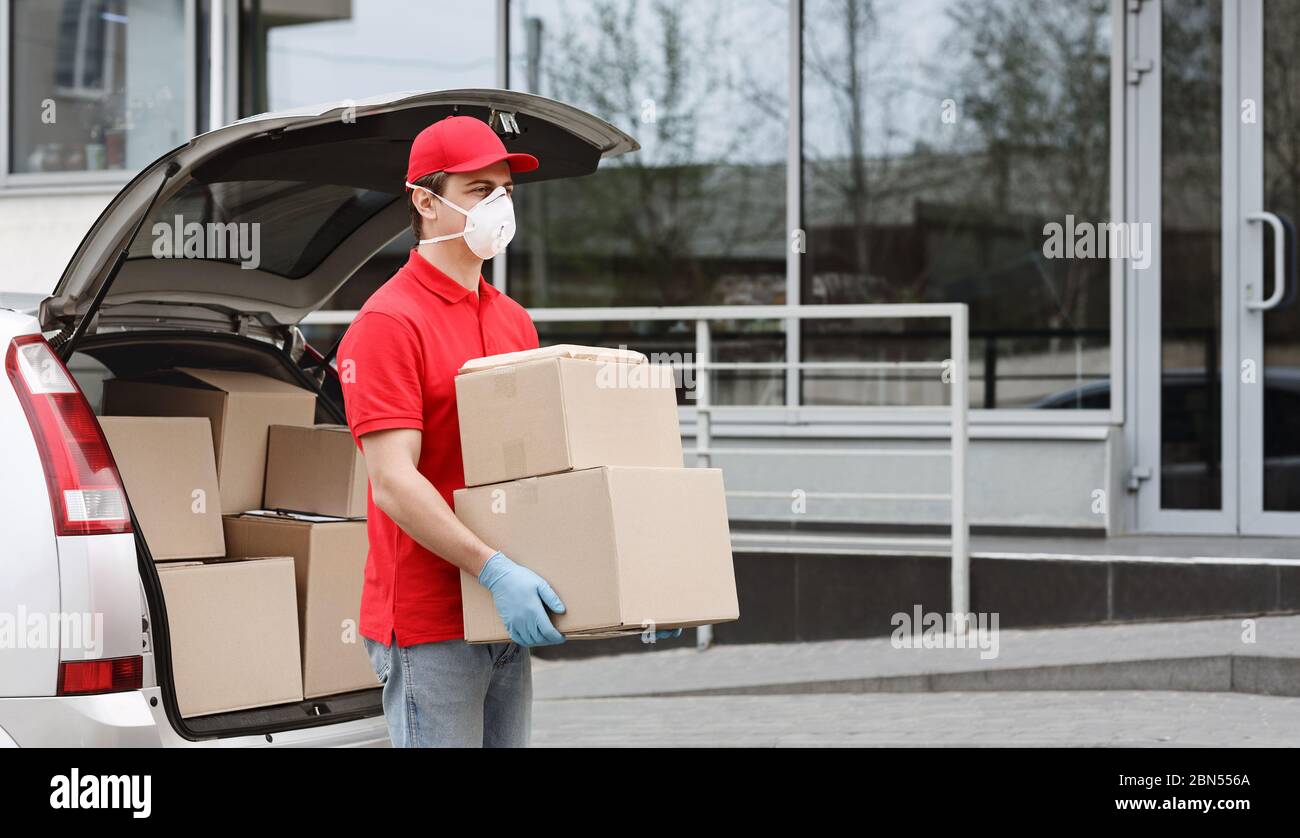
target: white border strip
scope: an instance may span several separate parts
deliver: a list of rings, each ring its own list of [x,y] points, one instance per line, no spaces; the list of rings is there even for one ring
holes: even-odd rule
[[[1261,566],[1300,567],[1300,559],[1291,559],[1271,557],[1213,557],[1201,556],[1183,557],[1117,554],[1092,554],[1039,552],[1025,553],[994,551],[971,551],[971,559],[1018,561],[1048,561],[1132,564],[1163,564],[1193,566],[1219,565],[1230,566]],[[862,548],[817,547],[813,544],[791,544],[787,546],[754,546],[733,543],[733,551],[745,553],[779,554],[856,555],[866,557],[927,558],[950,558],[950,552],[945,550],[904,549],[891,550]]]

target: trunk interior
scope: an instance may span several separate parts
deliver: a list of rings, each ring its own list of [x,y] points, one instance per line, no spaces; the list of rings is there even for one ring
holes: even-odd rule
[[[325,393],[338,390],[333,380],[324,387],[278,347],[267,342],[229,334],[164,331],[129,331],[87,336],[79,344],[68,365],[97,414],[101,416],[103,381],[115,377],[131,377],[179,367],[219,369],[258,373],[316,392],[316,423],[344,423],[340,402]],[[172,725],[185,738],[196,739],[226,736],[262,735],[382,715],[381,694],[379,687],[289,703],[187,718],[182,718],[176,699],[166,605],[155,563],[137,523],[135,528],[140,574],[148,605],[156,674]]]

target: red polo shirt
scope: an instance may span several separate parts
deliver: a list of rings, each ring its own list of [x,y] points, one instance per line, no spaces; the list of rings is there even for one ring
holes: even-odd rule
[[[407,427],[423,432],[418,469],[452,506],[454,490],[465,487],[453,377],[467,359],[539,347],[538,333],[524,308],[481,278],[477,295],[434,267],[413,248],[406,264],[368,299],[345,334],[337,356],[349,428],[360,447],[369,432]],[[364,636],[388,645],[395,630],[399,646],[464,637],[459,569],[417,543],[375,505],[372,493],[368,500],[368,549],[358,631]]]

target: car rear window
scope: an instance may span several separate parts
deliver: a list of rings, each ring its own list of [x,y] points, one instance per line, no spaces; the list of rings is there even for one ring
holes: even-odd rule
[[[158,253],[172,253],[167,249],[154,250],[160,236],[171,236],[173,244],[184,239],[185,231],[192,222],[201,225],[206,243],[210,224],[257,224],[256,239],[259,269],[291,279],[298,279],[313,271],[345,239],[397,198],[396,194],[341,185],[282,180],[243,180],[209,183],[190,181],[182,190],[157,207],[129,251],[128,259],[157,258]],[[237,253],[213,260],[240,263]],[[218,256],[203,249],[201,259]]]

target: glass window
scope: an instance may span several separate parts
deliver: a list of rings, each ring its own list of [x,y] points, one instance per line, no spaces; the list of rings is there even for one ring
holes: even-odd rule
[[[1046,224],[1109,222],[1110,1],[1062,3],[1051,0],[914,0],[884,3],[865,0],[805,0],[803,18],[803,218],[808,240],[802,262],[803,303],[967,302],[971,312],[971,405],[988,408],[1088,408],[1109,406],[1110,262],[1105,258],[1050,258],[1044,249]],[[907,323],[804,321],[802,340],[804,361],[936,361],[949,355],[946,325],[921,319]],[[806,371],[802,399],[809,404],[943,403],[948,389],[929,370],[886,376]]]
[[[241,116],[409,90],[497,87],[495,3],[413,3],[408,0],[300,0],[290,3],[263,1],[241,16]],[[324,307],[328,309],[355,310],[406,261],[415,238],[405,231],[360,268]],[[325,351],[344,330],[337,326],[308,326],[303,329],[310,342]]]
[[[185,36],[185,0],[12,0],[10,171],[15,173],[78,172],[140,169],[167,151],[187,141],[190,96],[186,86],[186,68],[192,57]]]
[[[244,115],[410,90],[497,87],[495,63],[496,16],[494,3],[413,3],[408,0],[308,0],[294,3],[260,3],[260,13],[245,16],[244,94],[242,100]]]
[[[539,307],[668,305],[777,304],[785,302],[786,242],[786,168],[788,125],[788,5],[785,0],[692,2],[519,0],[510,4],[509,86],[565,102],[603,118],[638,139],[642,149],[604,162],[590,177],[525,185],[515,192],[519,228],[507,259],[509,294],[526,305]],[[646,353],[694,353],[694,324],[660,321],[644,323],[539,323],[542,341],[630,346]],[[781,361],[786,341],[778,323],[712,323],[715,361]],[[717,404],[766,404],[784,401],[784,377],[763,371],[716,371],[711,395]]]
[[[516,193],[519,228],[508,258],[510,294],[529,306],[602,306],[773,303],[785,300],[785,167],[787,127],[787,8],[784,0],[697,3],[612,0],[597,3],[529,0],[510,4],[510,87],[554,98],[597,115],[639,139],[642,149],[607,161],[590,177],[522,186]]]
[[[1161,276],[1161,507],[1169,509],[1218,509],[1222,507],[1221,391],[1221,209],[1222,5],[1214,0],[1166,0],[1161,14],[1161,217],[1162,221]],[[1266,397],[1271,403],[1275,394],[1270,391]]]
[[[1300,88],[1295,77],[1295,49],[1300,40],[1300,4],[1294,3],[1266,3],[1264,9],[1264,108],[1263,207],[1293,221],[1300,221]],[[1300,306],[1294,305],[1296,288],[1290,287],[1282,305],[1264,316],[1264,439],[1264,509],[1270,511],[1300,511],[1300,397]],[[1280,279],[1272,276],[1272,259],[1266,259],[1268,275],[1261,287],[1272,289]],[[1265,234],[1264,253],[1272,254],[1272,230]]]

